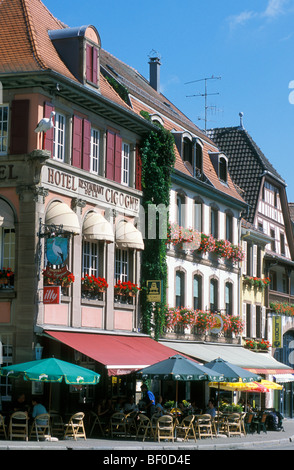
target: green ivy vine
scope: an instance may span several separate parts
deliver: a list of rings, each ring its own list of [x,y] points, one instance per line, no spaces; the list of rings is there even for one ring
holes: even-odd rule
[[[157,210],[156,213],[156,238],[152,239],[148,238],[148,205],[160,206],[159,205],[169,206],[171,183],[171,174],[173,170],[175,161],[174,146],[174,139],[171,133],[159,124],[156,130],[151,131],[144,140],[141,147],[142,169],[142,180],[143,198],[142,203],[145,213],[145,246],[142,257],[141,285],[143,288],[141,292],[142,330],[145,333],[150,335],[153,329],[155,339],[160,338],[165,322],[167,278],[166,240],[159,237],[160,229],[159,224],[162,223],[167,226],[168,220],[168,212],[166,212],[166,220],[162,220]],[[147,280],[161,280],[163,293],[162,302],[149,302],[147,299],[147,292],[145,288]]]

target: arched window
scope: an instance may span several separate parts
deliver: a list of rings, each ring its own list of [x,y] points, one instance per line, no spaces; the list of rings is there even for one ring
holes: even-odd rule
[[[190,163],[191,166],[193,166],[193,153],[192,151],[193,147],[192,142],[189,138],[185,137],[184,136],[183,143],[183,160],[186,162]]]
[[[0,268],[4,270],[10,269],[13,273],[15,269],[15,219],[13,211],[11,207],[7,202],[0,198]],[[9,283],[11,287],[13,282],[14,277],[9,275]]]
[[[200,177],[202,173],[203,165],[203,159],[202,146],[198,143],[196,143],[196,152],[195,171],[195,175],[196,177]]]
[[[184,296],[185,290],[185,273],[181,271],[176,271],[175,288],[175,293],[176,293],[175,297],[176,303],[176,307],[180,307],[184,306],[185,302],[185,294]]]
[[[233,284],[230,282],[226,282],[225,285],[225,305],[226,315],[233,315],[233,301],[232,303],[233,295]]]
[[[210,280],[210,308],[211,312],[216,312],[218,309],[218,280],[213,278],[213,279]]]
[[[227,181],[227,161],[224,157],[220,157],[219,162],[219,176],[220,180],[226,183]]]
[[[178,225],[184,227],[185,225],[185,196],[178,193],[176,202],[177,206],[177,212],[176,216]]]
[[[202,276],[197,274],[193,276],[193,308],[196,310],[201,310],[202,308]]]

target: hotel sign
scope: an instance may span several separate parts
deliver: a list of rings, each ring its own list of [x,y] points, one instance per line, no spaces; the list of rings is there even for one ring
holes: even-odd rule
[[[272,344],[274,348],[281,348],[283,347],[282,340],[282,329],[281,316],[273,316],[272,319],[273,319],[272,328]]]
[[[89,196],[102,202],[121,207],[121,208],[138,212],[140,203],[139,199],[136,197],[115,189],[110,188],[99,183],[94,183],[79,176],[69,174],[69,173],[52,168],[47,167],[47,182],[55,187],[62,188],[76,193],[81,196]]]

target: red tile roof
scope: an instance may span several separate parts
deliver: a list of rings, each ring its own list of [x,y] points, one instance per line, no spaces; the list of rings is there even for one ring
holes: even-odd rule
[[[55,18],[40,0],[0,0],[0,73],[10,73],[33,72],[48,70],[52,70],[76,82],[78,81],[69,70],[61,59],[49,37],[48,30],[53,30],[62,29],[66,27],[62,22]],[[101,74],[100,79],[101,94],[120,105],[126,108],[131,109],[109,84]]]

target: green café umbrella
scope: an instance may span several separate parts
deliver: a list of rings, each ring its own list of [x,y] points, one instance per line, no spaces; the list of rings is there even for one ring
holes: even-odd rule
[[[230,363],[226,361],[221,358],[218,358],[204,365],[209,371],[221,374],[225,377],[224,378],[223,382],[238,382],[240,381],[245,382],[249,382],[258,381],[262,378],[256,374],[246,370],[240,367]]]
[[[100,374],[80,366],[51,357],[46,359],[37,360],[3,367],[0,371],[0,375],[15,378],[22,377],[25,381],[50,382],[49,405],[49,410],[51,403],[51,382],[60,382],[64,381],[66,384],[73,385],[94,385],[98,383],[100,378]]]
[[[261,377],[242,368],[226,361],[221,358],[217,358],[210,362],[205,364],[205,367],[210,370],[222,374],[224,378],[223,382],[241,382],[248,383],[261,380]],[[217,408],[219,412],[219,399],[220,385],[218,386],[217,403]],[[219,428],[219,422],[216,427]]]
[[[176,381],[176,404],[178,401],[178,381],[223,381],[224,377],[220,373],[209,370],[206,367],[180,355],[176,355],[147,367],[136,372],[136,377],[145,380],[149,379],[168,380],[172,380]]]
[[[100,378],[99,374],[83,367],[51,357],[46,359],[37,360],[4,367],[0,370],[0,375],[18,378],[18,377],[22,377],[26,380],[30,381],[53,382],[62,382],[63,380],[68,384],[76,384],[80,385],[89,384],[97,384]]]

